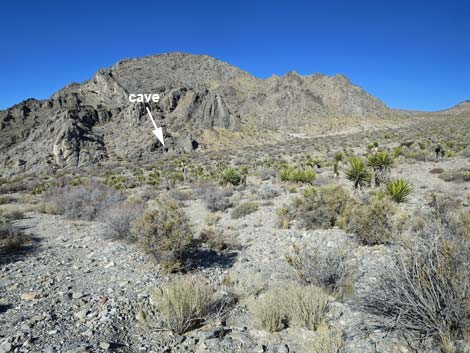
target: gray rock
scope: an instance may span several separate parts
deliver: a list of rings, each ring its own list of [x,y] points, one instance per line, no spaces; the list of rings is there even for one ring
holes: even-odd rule
[[[11,343],[7,342],[6,342],[1,345],[0,346],[0,353],[6,353],[11,352],[13,348]]]
[[[84,310],[81,310],[75,313],[75,315],[78,319],[83,320],[86,318],[88,311],[87,309],[82,309]]]
[[[82,292],[73,292],[72,295],[72,299],[79,299],[85,296],[84,295]]]
[[[99,347],[105,350],[108,350],[111,346],[111,344],[107,342],[100,342],[99,345]]]

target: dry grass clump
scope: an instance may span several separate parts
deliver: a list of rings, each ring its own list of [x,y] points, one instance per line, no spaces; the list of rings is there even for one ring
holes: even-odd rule
[[[284,307],[281,306],[282,300],[281,295],[286,293],[279,289],[274,288],[263,294],[252,302],[250,304],[249,308],[257,325],[261,328],[270,332],[277,332],[287,327],[288,321],[286,312]]]
[[[16,220],[25,218],[24,217],[24,213],[21,209],[15,208],[9,208],[7,209],[0,209],[0,216],[1,216],[7,220],[11,221],[12,220]]]
[[[246,203],[242,203],[232,210],[231,217],[233,219],[238,219],[255,212],[259,209],[259,204],[255,202],[244,202]]]
[[[4,195],[0,196],[0,205],[8,204],[16,202],[17,200],[16,198],[8,195]]]
[[[339,353],[344,345],[343,335],[341,329],[337,327],[330,327],[325,324],[321,324],[316,332],[317,334],[311,348],[311,353]]]
[[[304,287],[296,285],[290,285],[286,287],[277,287],[269,289],[267,292],[250,302],[249,308],[257,325],[261,328],[271,332],[276,332],[288,327],[299,327],[314,330],[324,321],[329,308],[329,298],[320,287],[308,286]]]
[[[216,306],[215,293],[214,289],[203,279],[199,277],[191,276],[189,277],[183,277],[175,279],[160,288],[154,288],[151,292],[151,299],[166,327],[177,334],[182,334],[188,331],[201,326],[210,316],[213,312]]]
[[[286,210],[287,216],[290,221],[296,219],[300,220],[300,226],[307,229],[328,228],[335,226],[341,223],[341,218],[346,209],[354,206],[355,202],[351,195],[340,186],[334,185],[327,185],[316,188],[311,187],[306,189],[301,197],[294,200],[293,204]],[[282,217],[287,217],[283,213]]]
[[[171,271],[179,270],[183,268],[187,259],[187,255],[195,246],[193,239],[193,231],[189,220],[180,204],[174,200],[168,199],[161,199],[152,207],[146,210],[141,217],[136,220],[131,231],[132,235],[145,251],[153,255],[164,269]]]
[[[67,186],[63,187],[50,188],[45,192],[44,197],[45,201],[49,204],[56,214],[61,214],[70,219],[90,220],[94,220],[98,218],[100,212],[125,200],[123,194],[106,185],[96,181],[91,181],[85,184],[72,187]]]

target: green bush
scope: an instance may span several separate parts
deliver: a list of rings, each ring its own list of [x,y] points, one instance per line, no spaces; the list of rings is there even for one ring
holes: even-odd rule
[[[241,204],[234,208],[231,214],[231,218],[234,219],[238,219],[255,212],[259,209],[259,204],[255,202],[247,202]]]
[[[147,252],[153,255],[164,269],[168,271],[176,271],[183,268],[187,259],[188,254],[195,246],[193,239],[193,231],[189,221],[180,204],[173,200],[167,199],[162,199],[155,205],[144,212],[142,216],[136,220],[131,231],[133,237],[142,247]]]
[[[347,231],[354,234],[364,245],[371,245],[384,244],[389,242],[393,239],[397,232],[396,218],[397,210],[394,204],[387,198],[373,198],[369,204],[362,205],[357,205],[353,208],[350,208],[343,219],[342,227]]]
[[[390,180],[392,181],[387,182],[385,192],[394,201],[398,203],[405,202],[407,197],[411,194],[413,188],[406,180],[399,178],[401,179]]]
[[[371,174],[367,168],[366,162],[362,158],[358,157],[352,157],[349,161],[349,168],[345,172],[347,178],[354,183],[354,189],[361,188],[361,189],[365,186],[370,184],[371,178]]]
[[[326,185],[316,189],[310,188],[305,191],[302,197],[295,199],[288,209],[288,216],[289,222],[297,218],[300,222],[300,226],[307,229],[328,228],[337,226],[343,214],[348,207],[352,207],[355,203],[354,199],[340,186],[334,185]]]

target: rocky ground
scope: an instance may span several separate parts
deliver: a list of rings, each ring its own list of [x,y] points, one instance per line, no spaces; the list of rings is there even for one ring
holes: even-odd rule
[[[249,297],[275,284],[296,280],[295,273],[287,264],[286,257],[295,243],[318,248],[334,247],[343,242],[349,242],[353,245],[348,264],[354,271],[354,292],[356,296],[367,292],[389,255],[394,249],[392,245],[362,246],[356,243],[353,236],[336,227],[331,229],[303,230],[294,225],[288,229],[280,229],[276,210],[298,196],[301,190],[291,190],[274,178],[262,181],[258,176],[249,176],[246,188],[239,188],[233,197],[239,202],[255,201],[260,204],[259,210],[239,219],[230,218],[231,209],[217,213],[221,217],[216,225],[228,235],[233,246],[222,254],[212,254],[195,261],[194,273],[202,275],[221,288],[239,295],[240,299],[225,317],[212,320],[206,326],[180,336],[160,328],[149,303],[149,288],[162,286],[172,276],[162,272],[151,258],[143,253],[135,244],[110,239],[105,224],[98,222],[74,221],[58,216],[29,212],[13,223],[34,237],[33,243],[19,252],[2,255],[0,274],[1,283],[0,332],[0,352],[182,352],[252,352],[307,353],[317,333],[306,330],[289,328],[277,333],[268,333],[256,327],[247,308]],[[457,183],[445,181],[432,171],[438,167],[446,171],[457,170],[468,163],[468,158],[454,157],[445,159],[425,161],[402,161],[391,171],[394,177],[404,176],[414,185],[414,191],[407,203],[399,207],[410,212],[425,207],[430,191],[461,199],[468,207],[470,182]],[[355,308],[353,295],[349,300],[334,300],[333,309],[328,320],[342,327],[345,341],[343,351],[352,353],[395,352],[410,352],[405,343],[392,334],[366,328],[364,324],[369,318]],[[202,230],[210,213],[200,199],[193,197],[184,201],[184,208],[197,233]],[[351,183],[343,178],[334,178],[331,167],[318,170],[317,184],[330,179],[350,190]],[[261,200],[260,191],[266,187],[276,190],[276,195],[268,200]],[[24,207],[24,200],[18,199],[15,207]],[[180,190],[188,191],[187,185]]]

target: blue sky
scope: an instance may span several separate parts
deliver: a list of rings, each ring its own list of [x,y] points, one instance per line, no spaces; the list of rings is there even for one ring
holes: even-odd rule
[[[239,67],[261,78],[294,70],[301,74],[323,73],[328,74],[343,73],[367,91],[383,100],[390,107],[425,110],[443,109],[470,98],[470,4],[465,1],[300,1],[296,0],[284,1],[119,1],[18,1],[2,1],[0,28],[0,109],[4,109],[26,98],[46,98],[69,82],[81,82],[91,77],[99,68],[110,66],[121,59],[174,51],[208,54]]]

